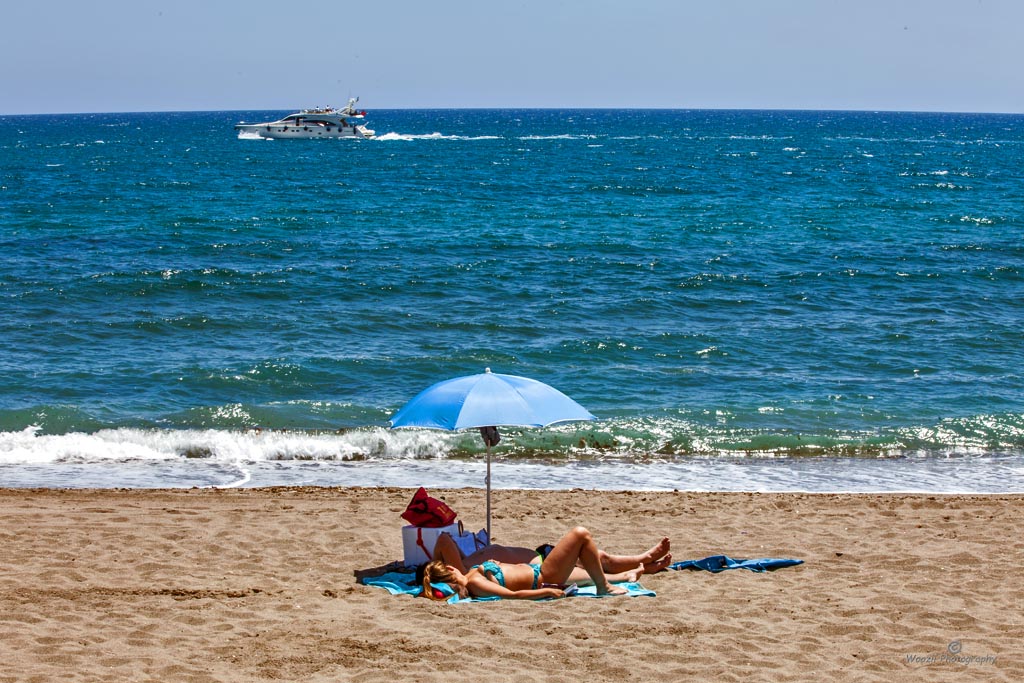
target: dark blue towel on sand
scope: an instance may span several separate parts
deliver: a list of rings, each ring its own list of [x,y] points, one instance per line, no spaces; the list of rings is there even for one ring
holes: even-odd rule
[[[680,561],[669,565],[669,569],[678,570],[688,569],[695,570],[704,570],[717,573],[729,569],[746,569],[756,572],[762,572],[802,564],[804,560],[794,559],[776,559],[772,558],[756,559],[744,559],[736,560],[723,555],[716,555],[697,560]]]

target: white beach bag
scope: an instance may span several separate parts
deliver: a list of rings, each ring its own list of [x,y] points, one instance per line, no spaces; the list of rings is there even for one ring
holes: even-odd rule
[[[459,524],[453,523],[442,527],[420,527],[408,525],[402,527],[404,558],[404,566],[409,567],[414,567],[431,561],[435,544],[442,533],[450,533],[454,538],[459,531]]]

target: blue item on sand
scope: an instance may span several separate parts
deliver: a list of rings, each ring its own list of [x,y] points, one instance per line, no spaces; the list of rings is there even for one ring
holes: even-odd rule
[[[704,570],[716,573],[729,569],[747,569],[754,572],[763,572],[796,565],[802,564],[804,560],[794,559],[777,559],[773,558],[753,559],[744,559],[736,560],[723,555],[716,555],[697,560],[680,561],[669,565],[668,569],[679,570],[685,569]]]
[[[390,572],[376,577],[368,577],[361,579],[362,584],[383,588],[394,595],[403,594],[418,596],[422,591],[422,587],[416,583],[414,574],[403,572]],[[461,598],[446,584],[431,584],[434,588],[449,596],[445,602],[454,603],[492,601],[501,599],[496,597],[478,598]],[[650,596],[655,597],[655,592],[645,589],[638,583],[620,583],[615,585],[628,589],[628,597]],[[581,587],[570,595],[582,597],[610,597],[612,596],[597,595],[595,586]]]

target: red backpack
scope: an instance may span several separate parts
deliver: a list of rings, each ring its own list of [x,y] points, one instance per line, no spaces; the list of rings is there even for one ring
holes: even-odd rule
[[[424,488],[420,487],[414,495],[412,500],[400,516],[416,527],[441,527],[450,524],[456,519],[457,515],[445,502],[429,496]]]

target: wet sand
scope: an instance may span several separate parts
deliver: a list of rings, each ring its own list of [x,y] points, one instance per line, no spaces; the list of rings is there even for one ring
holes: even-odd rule
[[[640,552],[665,535],[672,539],[674,560],[711,556],[800,558],[806,564],[773,572],[666,572],[642,578],[657,598],[576,598],[540,603],[511,601],[450,605],[401,596],[358,584],[355,575],[402,559],[400,514],[413,493],[406,489],[283,488],[215,490],[0,490],[0,681],[578,681],[582,680],[859,681],[1018,681],[1024,679],[1024,587],[1024,496],[677,493],[565,491],[495,491],[494,540],[531,546],[556,539],[572,525],[585,524],[601,546],[613,551]],[[474,530],[483,524],[483,492],[477,488],[430,492],[444,498]]]

